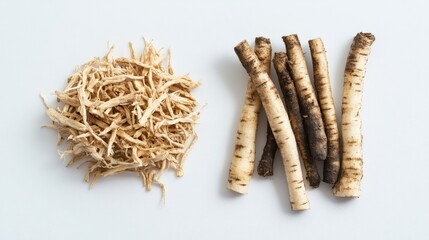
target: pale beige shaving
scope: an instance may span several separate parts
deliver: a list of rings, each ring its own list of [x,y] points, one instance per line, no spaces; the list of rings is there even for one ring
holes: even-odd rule
[[[48,115],[53,122],[49,127],[57,131],[68,144],[68,148],[60,154],[61,158],[70,157],[67,167],[79,162],[88,166],[88,171],[85,178],[93,186],[98,178],[125,172],[135,172],[141,177],[147,190],[151,190],[151,183],[156,182],[162,189],[163,197],[165,193],[164,185],[159,179],[164,170],[168,168],[174,168],[177,176],[183,176],[183,166],[186,157],[197,138],[194,127],[201,109],[195,109],[197,102],[189,92],[200,84],[191,80],[188,75],[182,76],[175,76],[170,65],[170,52],[168,52],[167,66],[163,67],[164,59],[151,43],[146,44],[142,55],[138,58],[130,42],[131,58],[112,58],[113,46],[103,58],[96,58],[79,67],[73,75],[69,77],[66,89],[55,93],[62,107],[50,108],[44,101]]]

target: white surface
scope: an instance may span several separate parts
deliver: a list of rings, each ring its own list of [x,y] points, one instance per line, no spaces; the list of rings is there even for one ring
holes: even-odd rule
[[[208,3],[189,1],[99,1],[65,1],[1,1],[0,6],[1,123],[0,198],[0,239],[274,239],[425,239],[429,234],[429,202],[428,184],[429,150],[427,57],[429,32],[428,3],[424,1],[350,1],[276,1],[215,1]],[[281,35],[298,33],[305,51],[308,52],[307,40],[321,36],[327,48],[336,107],[340,109],[344,65],[352,38],[358,31],[372,31],[377,38],[370,57],[364,86],[363,121],[365,168],[361,199],[345,200],[333,198],[327,184],[308,192],[312,210],[295,214],[290,211],[285,177],[278,157],[274,177],[267,179],[255,176],[247,196],[238,196],[226,190],[226,178],[247,77],[232,49],[243,38],[252,43],[255,36],[263,35],[271,38],[275,52],[284,50]],[[101,180],[91,191],[83,180],[84,171],[68,168],[57,156],[55,132],[39,127],[49,122],[38,95],[42,91],[53,105],[55,99],[49,94],[64,87],[66,79],[75,66],[106,52],[108,41],[117,45],[116,57],[127,53],[127,44],[130,39],[141,49],[141,36],[153,39],[157,47],[171,47],[176,73],[189,73],[204,84],[194,92],[201,103],[209,103],[202,115],[198,129],[200,139],[188,158],[184,178],[176,178],[171,171],[162,177],[168,190],[166,206],[162,205],[158,187],[149,193],[145,192],[140,179],[134,176],[119,176]],[[258,138],[258,160],[264,139],[265,120],[261,120]]]

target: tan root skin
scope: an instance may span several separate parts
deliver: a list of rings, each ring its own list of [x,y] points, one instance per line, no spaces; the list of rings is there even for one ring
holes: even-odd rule
[[[372,44],[376,38],[370,33],[358,33],[352,43],[347,60],[344,76],[342,107],[342,132],[343,150],[341,171],[340,178],[333,189],[333,194],[338,197],[360,197],[360,184],[363,174],[362,141],[361,127],[362,123],[360,116],[363,86],[363,80],[365,75],[366,67]]]
[[[339,135],[336,113],[333,96],[332,95],[326,51],[322,39],[318,38],[309,41],[313,65],[314,81],[321,110],[327,138],[328,149],[327,150],[327,157],[324,164],[324,168],[323,181],[333,184],[337,181],[340,165]]]
[[[227,187],[231,190],[243,194],[248,192],[248,186],[254,172],[255,160],[255,143],[258,120],[258,116],[261,106],[261,102],[252,81],[249,79],[247,87],[245,101],[242,109],[233,156],[229,170],[228,183]],[[262,64],[263,71],[270,72],[271,45],[269,40],[259,36],[255,41],[255,51]]]
[[[261,63],[246,41],[243,41],[235,47],[235,51],[241,62],[248,73],[257,91],[267,115],[267,117],[282,156],[285,171],[287,179],[290,196],[290,202],[292,210],[305,210],[310,208],[304,184],[299,158],[298,151],[294,135],[284,106],[277,90],[269,75],[261,69]]]
[[[320,176],[317,170],[317,166],[315,161],[312,161],[312,157],[309,149],[308,140],[300,110],[299,103],[295,87],[287,68],[287,58],[286,53],[282,52],[276,52],[274,55],[273,64],[277,74],[279,81],[281,89],[283,92],[286,108],[291,125],[302,160],[307,175],[307,179],[311,187],[318,187],[320,183]]]
[[[319,160],[325,160],[327,155],[327,140],[324,128],[323,120],[316,96],[309,76],[303,52],[297,35],[293,34],[293,35],[284,36],[283,39],[287,49],[287,54],[293,80],[297,91],[301,109],[305,124],[309,142],[310,150],[313,158]]]
[[[49,127],[59,131],[60,139],[65,139],[69,147],[61,154],[61,158],[70,157],[67,167],[79,162],[89,167],[85,179],[93,185],[99,177],[107,176],[127,172],[137,173],[142,179],[145,187],[150,190],[152,182],[158,183],[164,192],[164,185],[160,182],[160,177],[165,169],[171,168],[175,169],[178,176],[183,176],[183,165],[190,148],[196,140],[196,134],[194,130],[194,123],[198,120],[199,110],[194,109],[197,105],[196,100],[191,96],[190,91],[199,85],[187,76],[175,76],[170,65],[168,55],[168,64],[165,69],[163,65],[164,59],[151,43],[146,45],[143,53],[138,59],[130,43],[131,58],[111,58],[112,48],[104,58],[96,58],[81,66],[77,70],[69,79],[65,89],[56,93],[60,105],[55,108],[49,108],[45,102],[47,113],[53,122]]]

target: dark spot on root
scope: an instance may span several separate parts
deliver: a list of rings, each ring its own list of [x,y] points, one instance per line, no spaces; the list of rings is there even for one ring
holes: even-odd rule
[[[235,150],[238,150],[243,148],[246,146],[239,144],[238,144],[235,146]]]

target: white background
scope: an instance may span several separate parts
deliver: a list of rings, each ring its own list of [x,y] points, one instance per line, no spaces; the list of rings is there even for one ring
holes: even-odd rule
[[[214,1],[207,3],[192,1],[74,1],[65,2],[55,1],[0,1],[0,94],[1,106],[0,129],[0,239],[286,239],[427,239],[429,234],[429,180],[428,101],[429,80],[427,76],[429,45],[429,22],[427,1],[282,1]],[[254,37],[262,35],[271,38],[275,52],[285,50],[280,36],[298,32],[308,60],[308,39],[322,37],[326,46],[336,107],[340,110],[344,65],[352,39],[358,31],[371,31],[376,37],[367,68],[363,98],[364,170],[361,198],[349,200],[337,199],[332,196],[329,185],[322,183],[319,189],[308,190],[312,210],[298,213],[290,212],[285,176],[278,156],[274,177],[263,179],[255,174],[247,195],[239,197],[226,189],[227,175],[239,116],[244,96],[247,77],[232,49],[243,38],[253,43]],[[64,88],[66,80],[76,66],[107,51],[108,42],[117,46],[116,56],[128,55],[127,45],[130,40],[141,50],[143,36],[153,40],[157,47],[171,48],[174,68],[178,74],[190,73],[192,78],[204,84],[193,92],[201,103],[207,103],[198,126],[199,139],[187,161],[184,178],[177,178],[170,171],[161,178],[167,186],[167,202],[162,205],[160,189],[154,186],[152,192],[146,192],[139,178],[133,175],[119,176],[100,180],[91,191],[83,180],[84,169],[67,168],[57,155],[55,132],[39,127],[49,122],[38,95],[43,92],[52,106],[55,102],[52,92]],[[259,160],[265,136],[265,117],[262,111],[257,150]]]

